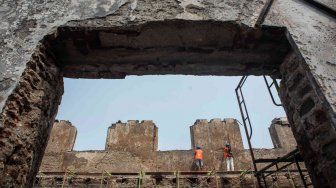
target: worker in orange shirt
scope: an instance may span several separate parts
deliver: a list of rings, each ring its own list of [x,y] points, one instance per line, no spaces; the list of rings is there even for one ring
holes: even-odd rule
[[[227,143],[224,149],[224,159],[226,159],[227,167],[227,171],[234,171],[234,167],[233,156],[231,149],[231,147],[229,143]]]
[[[203,151],[202,151],[200,146],[196,146],[195,155],[195,163],[199,171],[200,170],[203,168]]]

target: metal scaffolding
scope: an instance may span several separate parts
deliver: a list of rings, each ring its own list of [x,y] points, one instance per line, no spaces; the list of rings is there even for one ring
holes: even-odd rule
[[[251,175],[251,171],[233,171],[229,172],[223,171],[175,171],[147,172],[143,171],[137,172],[111,172],[103,171],[102,173],[74,172],[67,170],[64,172],[39,172],[37,178],[39,178],[39,184],[43,187],[47,186],[42,182],[43,180],[51,177],[53,179],[59,179],[60,185],[61,187],[65,187],[69,181],[73,178],[80,178],[84,179],[91,178],[99,178],[100,187],[104,187],[104,186],[109,178],[113,178],[120,177],[127,179],[132,179],[136,181],[136,187],[140,188],[144,186],[144,180],[151,178],[163,178],[174,179],[174,184],[172,184],[172,187],[184,187],[185,181],[193,185],[193,187],[203,187],[207,182],[212,180],[214,183],[214,187],[220,187],[218,179],[224,179],[235,185],[240,185],[240,183],[244,181],[245,175]],[[238,180],[233,180],[234,177]]]
[[[254,170],[253,172],[257,180],[258,186],[267,188],[266,177],[278,172],[295,163],[296,164],[297,172],[299,172],[302,182],[305,188],[307,187],[307,184],[301,169],[299,162],[304,162],[297,148],[296,149],[281,157],[268,159],[255,159],[255,157],[251,142],[253,130],[249,114],[247,108],[245,99],[243,93],[242,88],[247,79],[248,76],[243,76],[235,90],[243,123],[248,144],[253,164]],[[274,81],[270,84],[269,84],[265,75],[264,77],[265,82],[270,95],[273,102],[276,106],[283,106],[281,104],[276,103],[270,87],[274,86],[278,92],[279,88],[277,81],[275,79],[271,79]],[[258,169],[257,164],[261,163],[266,164],[271,163],[259,170]],[[269,169],[276,167],[276,171],[269,171]],[[280,163],[287,163],[279,168],[279,166]]]
[[[224,171],[178,171],[156,172],[147,172],[143,171],[137,172],[111,172],[103,171],[102,173],[74,172],[68,170],[64,172],[39,172],[37,178],[39,179],[38,184],[41,187],[47,187],[51,185],[45,182],[57,179],[59,184],[52,183],[52,185],[63,187],[67,187],[70,185],[75,186],[80,184],[76,184],[77,180],[81,180],[96,179],[96,181],[93,185],[101,187],[108,187],[112,181],[119,178],[134,181],[134,187],[148,187],[145,180],[152,179],[163,179],[171,181],[170,187],[185,187],[187,183],[195,187],[222,187],[228,183],[232,187],[245,187],[246,183],[250,183],[248,187],[252,185],[257,186],[253,183],[254,181],[253,174],[254,172],[250,170],[240,171],[232,171],[228,172]],[[261,173],[267,174],[278,173],[286,174],[292,172],[297,172],[297,170],[291,170],[282,168],[276,169],[278,170],[266,169]],[[212,181],[212,184],[208,185],[206,184]],[[306,173],[306,169],[301,171]]]

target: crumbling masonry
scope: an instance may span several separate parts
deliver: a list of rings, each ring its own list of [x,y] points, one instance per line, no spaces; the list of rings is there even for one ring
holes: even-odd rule
[[[336,187],[336,96],[336,61],[336,41],[335,1],[325,0],[293,0],[289,1],[273,0],[240,1],[224,0],[217,1],[171,0],[123,0],[103,1],[85,0],[63,1],[16,1],[2,0],[0,11],[0,52],[1,56],[0,71],[0,175],[0,184],[4,187],[31,187],[40,164],[63,91],[62,77],[83,78],[102,78],[119,79],[129,75],[174,74],[199,75],[268,75],[282,79],[280,87],[280,96],[292,128],[293,133],[315,187]]]
[[[193,160],[194,150],[157,151],[158,139],[158,129],[152,121],[132,121],[125,123],[116,123],[109,127],[107,135],[106,146],[105,150],[96,151],[73,151],[74,142],[77,134],[76,129],[70,122],[62,121],[56,122],[53,127],[47,148],[42,163],[39,176],[36,185],[53,186],[59,185],[65,181],[67,185],[75,187],[92,185],[98,174],[98,184],[100,176],[105,172],[116,173],[131,173],[143,171],[148,172],[191,171],[195,170]],[[223,149],[226,143],[231,143],[235,158],[235,164],[236,170],[244,171],[251,167],[251,160],[248,149],[244,149],[239,126],[235,119],[227,118],[223,120],[219,119],[205,120],[197,120],[190,128],[190,133],[193,150],[197,144],[203,147],[204,155],[204,170],[209,171],[226,171],[226,164],[223,160]],[[256,154],[260,158],[270,158],[287,154],[297,146],[287,120],[278,118],[273,120],[270,129],[271,137],[275,146],[274,149],[254,149]],[[71,172],[73,177],[68,179],[63,174]],[[115,182],[114,186],[121,186],[122,184]],[[129,181],[129,177],[125,176],[123,178]],[[84,182],[89,177],[90,182]],[[289,186],[288,181],[284,184]],[[175,183],[169,182],[172,186]],[[235,177],[240,177],[238,173]],[[75,173],[79,175],[74,177]],[[84,177],[79,174],[85,175]]]
[[[151,171],[188,171],[193,170],[193,150],[162,151],[158,151],[158,129],[152,121],[129,121],[126,123],[116,123],[109,127],[107,137],[105,151],[72,151],[76,135],[76,129],[70,122],[60,121],[54,125],[44,158],[40,171],[45,172],[62,172],[69,170],[76,172],[94,172],[99,173],[105,170],[109,172],[128,172]],[[221,119],[214,119],[209,122],[206,120],[197,120],[194,125],[190,127],[191,133],[191,140],[196,144],[202,146],[205,152],[205,170],[210,170],[214,168],[223,170],[227,168],[225,165],[223,169],[221,163],[223,155],[223,149],[226,143],[230,141],[238,157],[242,157],[244,160],[239,160],[242,164],[236,164],[237,169],[243,169],[250,166],[249,156],[241,153],[245,153],[238,123],[233,119],[226,119],[222,122]],[[285,148],[284,154],[289,151],[294,148]]]

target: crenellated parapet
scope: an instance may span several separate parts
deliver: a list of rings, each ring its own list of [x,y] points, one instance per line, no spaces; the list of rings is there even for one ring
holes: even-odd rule
[[[60,120],[61,121],[56,120],[53,126],[49,139],[47,147],[45,152],[48,153],[60,153],[68,151],[72,151],[74,146],[77,134],[77,130],[75,126],[74,127],[70,121]]]
[[[224,148],[226,143],[230,143],[232,147],[238,150],[244,150],[240,129],[236,119],[230,118],[226,118],[224,119],[216,118],[209,121],[205,119],[198,119],[190,128],[191,142],[192,148],[195,148],[197,145],[202,147],[205,150],[212,150],[216,151]]]
[[[154,123],[150,120],[145,120],[140,122],[137,120],[130,120],[126,123],[118,122],[113,124],[108,128],[105,149],[107,151],[115,150],[118,151],[126,151],[138,156],[147,157],[158,149],[158,129]]]
[[[131,172],[144,170],[147,171],[173,171],[177,170],[186,171],[193,170],[193,150],[196,145],[201,146],[204,152],[204,170],[210,170],[214,169],[222,171],[226,171],[226,165],[223,159],[223,150],[226,143],[230,143],[232,147],[235,158],[235,166],[237,170],[245,170],[250,167],[251,161],[248,150],[244,149],[239,125],[236,119],[229,118],[221,119],[218,118],[209,120],[199,118],[190,128],[190,136],[192,145],[190,150],[158,151],[158,129],[154,122],[149,120],[140,121],[134,120],[130,120],[124,123],[119,121],[113,124],[108,128],[106,141],[105,150],[95,151],[72,151],[77,132],[75,127],[69,121],[56,121],[52,130],[48,145],[40,170],[46,172],[65,171],[69,170],[79,172],[86,172],[99,173],[104,170],[112,172]],[[286,119],[278,118],[273,120],[269,129],[275,148],[273,149],[255,149],[255,155],[259,158],[265,157],[270,158],[286,154],[291,149],[296,146],[291,130]]]
[[[291,150],[295,149],[296,145],[296,142],[290,127],[290,125],[287,119],[288,118],[276,118],[272,120],[272,123],[270,127],[269,126],[269,130],[274,147],[275,148],[282,148],[287,150]]]

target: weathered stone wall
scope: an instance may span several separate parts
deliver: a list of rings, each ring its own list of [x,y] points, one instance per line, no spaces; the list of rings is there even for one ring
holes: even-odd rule
[[[74,146],[77,134],[77,129],[68,121],[60,120],[62,121],[55,121],[49,138],[47,147],[45,153],[60,153],[68,151],[72,151]]]
[[[8,98],[7,103],[0,116],[0,175],[0,185],[3,187],[19,187],[24,184],[28,187],[32,185],[41,162],[46,145],[52,126],[63,92],[63,79],[59,67],[56,66],[55,61],[46,47],[47,44],[40,44],[33,55],[21,77],[17,86],[10,97]]]
[[[144,156],[131,146],[125,150],[121,148],[117,147],[104,151],[67,151],[68,145],[62,145],[58,152],[47,151],[44,157],[40,172],[36,180],[36,187],[51,186],[56,186],[64,183],[70,187],[83,186],[100,187],[102,184],[112,186],[132,186],[138,183],[135,179],[140,175],[136,174],[141,171],[146,172],[171,172],[184,171],[186,172],[196,170],[194,163],[194,150],[180,150],[166,151],[148,150],[148,156]],[[226,164],[223,160],[223,147],[228,140],[237,144],[233,147],[235,166],[236,170],[246,170],[252,167],[250,155],[249,151],[243,149],[239,127],[235,119],[214,119],[210,120],[197,120],[191,128],[191,136],[198,144],[203,146],[204,154],[204,171],[226,171]],[[137,137],[144,134],[150,130],[151,133],[147,135],[143,142],[147,144],[149,140],[152,140],[151,144],[157,145],[157,129],[155,125],[152,121],[144,121],[140,123],[137,121],[128,121],[128,123],[117,123],[109,127],[108,137],[121,135],[123,139],[117,139],[114,143],[116,146],[120,141],[120,145],[128,144],[133,145],[138,142]],[[204,181],[203,187],[212,187],[218,185],[227,187],[240,185],[244,187],[252,186],[256,180],[248,175],[240,181],[239,176],[241,172],[235,172],[231,175],[227,176],[219,175],[218,177],[200,176],[180,176],[179,185],[184,186],[188,185],[195,186]],[[282,146],[290,146],[295,145],[295,140],[280,138],[286,135],[291,128],[287,125],[287,120],[283,118],[277,118],[272,121],[271,127],[276,128],[271,136],[281,140]],[[142,187],[163,186],[175,186],[177,181],[174,173],[170,175],[147,175],[143,178]],[[57,132],[63,133],[62,126],[71,130],[74,130],[70,123],[65,121],[55,123],[52,135],[49,143],[48,148],[54,148],[57,143],[56,134],[60,141],[67,140],[74,140],[75,134],[70,134],[70,139],[64,134],[57,134]],[[284,148],[278,147],[274,149],[254,149],[256,158],[274,158],[286,154],[292,148],[288,147]],[[277,184],[286,187],[290,186],[292,180],[287,180],[288,174],[278,174]],[[297,173],[293,173],[296,185],[302,187],[301,180],[297,177]],[[275,183],[271,177],[266,178],[269,186]],[[125,143],[124,135],[127,135],[129,141]],[[261,168],[267,164],[262,164],[257,167]],[[118,130],[110,130],[120,126]],[[290,142],[294,141],[294,143],[285,143],[286,141]],[[131,143],[133,139],[136,143]],[[290,166],[289,170],[294,170]],[[233,135],[238,138],[232,138]],[[135,128],[139,125],[139,129]]]
[[[194,159],[194,152],[191,150],[174,150],[170,151],[160,151],[156,152],[156,169],[153,170],[162,171],[175,171],[179,170],[188,171],[194,169],[193,163]]]
[[[112,27],[108,29],[95,28],[94,31],[86,32],[86,28],[80,27],[65,27],[59,28],[59,34],[52,48],[57,55],[66,77],[83,78],[123,78],[128,75],[182,74],[193,75],[242,75],[241,70],[245,69],[244,74],[263,75],[273,74],[277,69],[291,48],[285,34],[285,29],[272,27],[252,28],[230,22],[210,22],[198,21],[192,22],[184,20],[167,20],[146,23],[142,25],[130,25],[126,27]],[[246,48],[246,46],[254,46],[254,48]]]
[[[127,172],[150,171],[186,171],[195,170],[194,161],[194,150],[157,151],[158,137],[157,138],[158,129],[152,121],[129,121],[125,123],[118,122],[109,127],[106,145],[106,151],[69,151],[67,145],[60,145],[58,141],[73,140],[76,134],[62,134],[66,129],[59,129],[63,127],[74,130],[70,123],[62,121],[54,124],[53,134],[47,148],[60,147],[54,150],[47,150],[40,171],[45,172],[64,172],[68,170],[75,172],[86,173],[99,173],[105,170],[109,172]],[[235,119],[225,118],[227,119],[198,120],[190,127],[191,133],[191,138],[193,143],[201,146],[204,152],[204,170],[211,170],[226,171],[226,164],[223,158],[223,150],[226,143],[231,143],[235,159],[234,161],[236,170],[245,170],[250,168],[251,162],[249,151],[244,149],[239,125]],[[255,149],[257,158],[272,158],[284,155],[290,151],[291,147],[278,147],[274,149]],[[281,146],[291,146],[295,145],[295,140],[282,138],[281,136],[288,136],[282,132],[290,132],[290,127],[286,125],[279,129],[275,129],[271,136],[283,141]],[[272,121],[271,127],[283,126],[278,121]],[[287,123],[284,119],[281,123]],[[54,137],[58,134],[58,138]]]
[[[8,174],[2,170],[10,166],[17,169],[37,169],[45,147],[48,134],[44,131],[50,127],[46,124],[37,122],[47,122],[50,126],[56,112],[54,103],[58,105],[60,88],[56,89],[55,99],[53,104],[40,109],[45,113],[40,113],[32,118],[24,114],[18,118],[11,114],[12,104],[21,101],[17,96],[18,90],[27,88],[20,82],[25,79],[31,68],[30,61],[40,42],[46,34],[54,32],[60,26],[79,28],[94,28],[123,27],[142,24],[155,21],[171,20],[208,21],[232,22],[238,25],[256,28],[260,26],[272,26],[286,28],[286,34],[292,48],[299,55],[303,76],[308,79],[303,79],[315,93],[313,99],[315,105],[322,108],[323,113],[295,115],[294,109],[310,108],[296,103],[294,95],[301,93],[296,86],[292,90],[284,86],[282,96],[288,96],[282,98],[287,113],[289,117],[289,122],[294,123],[292,129],[301,151],[306,157],[306,163],[316,180],[314,184],[320,187],[335,187],[334,171],[336,163],[335,159],[336,139],[331,139],[326,142],[324,138],[329,139],[335,131],[336,123],[336,99],[335,94],[336,76],[336,43],[335,39],[336,27],[335,16],[313,6],[307,1],[296,0],[288,1],[277,0],[237,1],[228,0],[218,1],[205,0],[201,1],[184,0],[180,1],[169,0],[161,1],[146,0],[142,1],[132,0],[99,1],[83,0],[66,1],[62,0],[40,1],[17,1],[3,0],[0,15],[0,51],[1,57],[0,70],[0,99],[1,119],[7,119],[15,124],[11,127],[1,121],[2,133],[6,150],[0,159],[1,165],[1,174]],[[96,66],[78,66],[73,71],[79,76],[86,71],[85,77],[91,77],[86,72],[91,72],[94,77],[107,78],[124,76],[123,71],[125,67],[117,66],[121,75],[114,75],[109,71],[100,72]],[[35,133],[41,133],[41,138],[27,132],[24,137],[17,129],[20,125],[16,120],[25,117],[27,124],[33,124],[29,130]],[[163,66],[139,66],[138,68],[143,70],[142,74],[146,74],[146,67],[153,67],[157,72],[176,69],[174,63]],[[16,178],[16,176],[32,177],[36,175],[36,170],[24,170],[17,173],[12,173],[11,177]],[[36,104],[28,100],[22,103],[33,107],[24,110],[39,110],[37,104],[44,103],[45,97],[40,97]],[[90,51],[89,45],[80,38],[74,41],[81,49],[84,54]],[[285,80],[296,76],[289,66],[282,70]],[[239,73],[243,75],[253,70],[254,64],[248,64],[243,67],[239,67]],[[36,148],[17,157],[13,157],[22,146]],[[194,65],[188,65],[185,74],[200,74],[202,69],[195,70]],[[23,186],[27,186],[32,183],[32,179],[19,178],[15,182]],[[320,119],[313,114],[324,114],[325,122],[322,126],[311,118]],[[317,0],[330,8],[335,9],[335,1]],[[53,89],[42,87],[40,92],[48,96]],[[321,132],[323,128],[328,129],[329,136],[321,136]],[[36,75],[31,75],[28,84],[35,83]],[[54,75],[54,69],[51,67],[43,71]],[[21,163],[12,164],[12,158],[20,158]],[[0,180],[13,186],[11,178]],[[27,96],[35,96],[33,91],[27,90]],[[242,48],[255,48],[259,45],[247,45]],[[26,159],[33,155],[32,164]],[[105,70],[109,70],[112,66],[107,64]],[[230,65],[224,69],[229,74]],[[248,39],[254,38],[243,32]],[[27,140],[34,140],[26,146]],[[235,70],[237,69],[236,65],[231,65]],[[227,38],[235,38],[235,34]],[[270,68],[266,66],[257,69]],[[214,66],[212,70],[218,70]],[[323,168],[325,172],[321,172]]]
[[[110,150],[121,151],[126,151],[131,153],[137,156],[141,156],[143,158],[152,158],[153,152],[157,151],[158,143],[158,130],[153,121],[141,121],[143,122],[135,121],[129,121],[126,123],[116,123],[109,127],[107,137],[105,150],[110,151]]]
[[[298,1],[285,2],[276,0],[265,20],[264,24],[278,25],[282,25],[286,26],[291,36],[292,44],[297,54],[290,54],[281,67],[282,79],[280,94],[289,122],[293,125],[292,130],[311,176],[316,187],[336,187],[336,180],[335,176],[336,162],[335,158],[336,144],[335,130],[336,128],[336,92],[335,88],[336,82],[336,62],[335,64],[336,55],[335,51],[336,47],[335,37],[336,25],[336,18],[325,12],[304,2]],[[321,0],[329,7],[334,8],[336,4]]]
[[[83,173],[88,172],[97,173],[101,173],[105,171],[110,172],[138,172],[142,170],[146,171],[150,170],[153,164],[151,163],[152,161],[142,157],[129,152],[119,151],[84,151],[82,152],[68,152],[64,153],[64,157],[62,165],[62,171],[68,170],[74,172],[79,172]]]
[[[40,170],[43,169],[43,171],[65,171],[65,169],[61,167],[64,160],[64,157],[67,151],[72,151],[75,143],[77,133],[77,129],[68,121],[60,120],[62,121],[55,121],[52,128],[49,139],[42,161],[47,160],[48,160],[48,165],[43,166],[43,164]]]
[[[237,156],[237,159],[243,156],[244,150],[240,129],[236,119],[227,118],[223,120],[219,119],[205,120],[197,120],[192,127],[190,125],[191,140],[192,148],[194,149],[198,146],[200,146],[204,152],[204,161],[207,165],[206,169],[210,170],[213,169],[219,169],[223,170],[227,167],[223,158],[223,153],[226,143],[230,143],[233,151],[234,156]],[[235,163],[237,169],[244,169],[244,165],[240,165],[240,161],[245,161],[249,159],[244,159],[242,160],[236,160]],[[222,167],[224,162],[224,168]]]
[[[190,127],[191,135],[192,147],[194,150],[196,145],[201,146],[205,150],[212,150],[216,151],[224,149],[226,143],[230,143],[234,150],[244,150],[240,129],[236,119],[227,118],[222,121],[221,119],[213,119],[209,122],[206,120],[197,120],[194,125]]]
[[[300,151],[301,151],[307,167],[310,172],[320,176],[313,176],[313,182],[317,187],[328,184],[331,185],[336,186],[336,178],[334,160],[335,162],[336,155],[330,151],[336,149],[336,145],[334,141],[336,140],[336,133],[333,121],[333,117],[330,117],[329,108],[320,98],[324,97],[319,90],[315,89],[316,84],[302,62],[302,59],[294,54],[291,54],[283,64],[280,69],[283,76],[281,83],[280,96],[284,104],[290,124],[295,125],[292,130],[296,140],[305,144],[299,146]],[[320,178],[322,177],[329,177],[327,178]],[[290,71],[293,74],[289,74]]]
[[[269,126],[269,131],[271,135],[272,143],[273,141],[274,148],[284,148],[289,151],[295,149],[297,145],[295,139],[291,130],[289,127],[290,127],[290,125],[287,119],[288,118],[276,118],[272,120],[272,123],[270,127]]]

